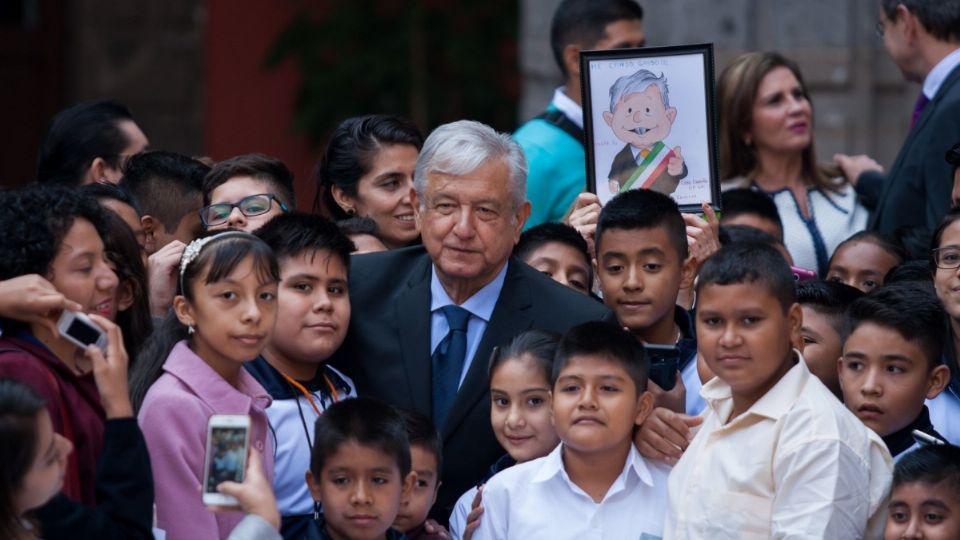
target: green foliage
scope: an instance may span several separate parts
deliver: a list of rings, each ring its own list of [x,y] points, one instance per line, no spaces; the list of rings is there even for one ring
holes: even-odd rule
[[[509,0],[302,0],[300,10],[277,36],[265,60],[269,69],[292,58],[302,73],[302,84],[298,96],[294,131],[305,135],[316,145],[344,118],[369,113],[393,113],[411,118],[424,132],[441,123],[464,118],[480,120],[506,132],[515,129],[515,110],[519,92],[517,72],[517,4]]]

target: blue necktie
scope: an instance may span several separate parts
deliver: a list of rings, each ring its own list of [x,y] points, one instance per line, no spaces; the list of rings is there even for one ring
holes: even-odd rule
[[[449,305],[441,308],[450,328],[449,332],[440,343],[432,356],[432,408],[434,424],[438,430],[442,427],[450,407],[456,397],[467,348],[467,328],[470,312],[456,305]]]

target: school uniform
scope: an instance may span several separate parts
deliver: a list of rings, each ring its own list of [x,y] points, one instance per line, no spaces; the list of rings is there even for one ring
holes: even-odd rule
[[[214,414],[250,415],[249,445],[251,450],[260,453],[266,479],[273,481],[273,452],[266,411],[272,399],[259,383],[245,370],[240,370],[236,388],[227,382],[189,348],[186,341],[180,341],[174,347],[163,366],[163,373],[147,392],[138,416],[138,421],[146,439],[152,464],[156,495],[157,526],[166,532],[166,540],[225,539],[244,517],[241,511],[213,513],[203,504],[201,490],[203,480],[208,418]]]
[[[302,534],[307,521],[312,520],[314,508],[314,500],[305,481],[304,474],[310,468],[311,450],[314,439],[314,428],[318,415],[315,406],[321,413],[335,402],[356,396],[356,390],[351,380],[336,369],[324,363],[319,363],[316,376],[309,381],[297,381],[310,395],[310,399],[261,356],[243,366],[261,384],[273,401],[266,411],[274,453],[274,479],[273,486],[282,520],[281,532],[286,539],[296,538]]]
[[[571,480],[564,468],[562,443],[547,456],[513,466],[496,475],[486,483],[483,495],[483,512],[480,525],[473,535],[474,540],[489,540],[547,538],[585,538],[601,540],[660,538],[666,513],[666,490],[669,467],[663,464],[645,460],[631,444],[621,472],[598,504]]]
[[[700,393],[702,383],[697,368],[697,346],[695,326],[692,313],[679,306],[675,306],[675,312],[674,319],[680,330],[680,338],[677,343],[677,347],[680,353],[679,366],[680,374],[685,390],[685,413],[690,416],[698,416],[706,407],[706,402]]]
[[[449,522],[449,532],[454,540],[461,540],[467,523],[467,519],[468,515],[472,509],[472,502],[480,487],[496,474],[516,464],[516,461],[509,454],[505,454],[492,465],[488,474],[479,484],[466,491],[458,500],[450,517]]]
[[[897,461],[911,451],[922,446],[914,437],[913,431],[917,430],[941,440],[946,441],[943,435],[937,432],[930,420],[929,411],[925,405],[921,412],[915,420],[900,430],[882,438],[895,461]]]
[[[325,522],[322,514],[315,520],[311,520],[311,527],[307,528],[303,536],[297,538],[297,540],[334,540],[326,529]],[[386,540],[408,540],[408,537],[396,529],[391,528],[386,531]]]
[[[795,365],[764,395],[745,412],[730,420],[733,404],[731,387],[717,376],[700,390],[708,403],[702,426],[669,477],[669,511],[663,539],[710,539],[827,538],[880,538],[886,518],[885,500],[889,489],[893,462],[882,440],[839,402],[820,380],[811,374],[798,350]]]

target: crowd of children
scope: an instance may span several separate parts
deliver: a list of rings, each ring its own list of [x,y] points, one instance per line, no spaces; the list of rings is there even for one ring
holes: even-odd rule
[[[359,306],[351,303],[351,285],[364,284],[351,265],[387,260],[367,253],[396,250],[418,253],[426,205],[421,150],[435,143],[404,118],[373,114],[347,119],[336,128],[317,165],[314,213],[299,212],[292,173],[281,160],[255,153],[217,161],[151,149],[128,111],[109,101],[70,107],[52,122],[35,185],[0,191],[0,473],[0,538],[319,540],[578,538],[704,539],[791,538],[829,539],[960,538],[960,212],[960,205],[945,214],[923,258],[875,229],[855,231],[828,253],[821,244],[797,257],[796,219],[777,210],[790,196],[739,183],[723,193],[720,217],[706,204],[702,215],[684,214],[670,197],[652,190],[626,190],[601,206],[595,194],[566,192],[542,199],[576,200],[561,212],[533,205],[534,216],[564,215],[521,231],[531,206],[519,193],[510,261],[489,276],[502,287],[515,267],[601,314],[560,334],[531,324],[498,330],[511,337],[471,361],[470,376],[483,382],[470,431],[492,428],[500,458],[485,454],[466,480],[445,473],[445,465],[469,458],[447,448],[446,436],[468,424],[444,424],[429,381],[417,381],[428,404],[415,411],[378,401],[348,365],[410,361],[399,351],[392,358],[342,358]],[[568,73],[581,49],[637,42],[641,10],[631,1],[564,1],[562,24],[601,23],[602,33],[556,32],[554,48]],[[430,202],[430,210],[448,217],[457,245],[443,245],[459,270],[488,255],[485,224],[514,216],[486,198],[467,204],[450,191]],[[453,323],[457,305],[429,308],[446,317],[423,325],[434,379],[447,368],[436,358],[455,348],[475,350],[502,304],[481,290],[465,300],[489,307],[481,324]],[[239,415],[249,421],[247,432],[212,450],[207,427],[213,415]],[[554,128],[532,122],[519,136],[540,186],[550,150],[526,139]],[[541,121],[575,135],[564,114],[579,107],[561,91]],[[60,322],[75,311],[104,337],[84,346]],[[445,189],[466,177],[467,190],[483,191],[481,171],[500,166],[491,159],[465,174],[442,173]],[[237,500],[235,505],[208,505],[203,498],[211,488]],[[453,402],[468,377],[464,367],[449,397]],[[423,287],[442,288],[436,265]],[[246,459],[243,481],[225,480]],[[755,57],[744,57],[732,66],[746,70]],[[774,54],[775,70],[794,65]],[[99,143],[108,150],[80,159]],[[829,202],[829,185],[814,188]],[[802,87],[789,99],[805,102]],[[733,67],[722,80],[735,84]]]

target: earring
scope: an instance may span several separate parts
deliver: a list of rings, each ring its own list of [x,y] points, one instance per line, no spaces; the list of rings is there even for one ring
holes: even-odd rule
[[[192,335],[195,333],[195,329],[194,325],[190,324],[189,326],[188,324],[188,335]]]
[[[748,137],[745,137],[744,140],[744,144],[748,147],[752,147],[752,138]]]
[[[349,216],[353,216],[356,214],[356,210],[353,208],[349,208],[346,212]]]
[[[313,514],[314,518],[315,521],[319,521],[321,512],[321,503],[318,501],[314,501],[314,510]]]

